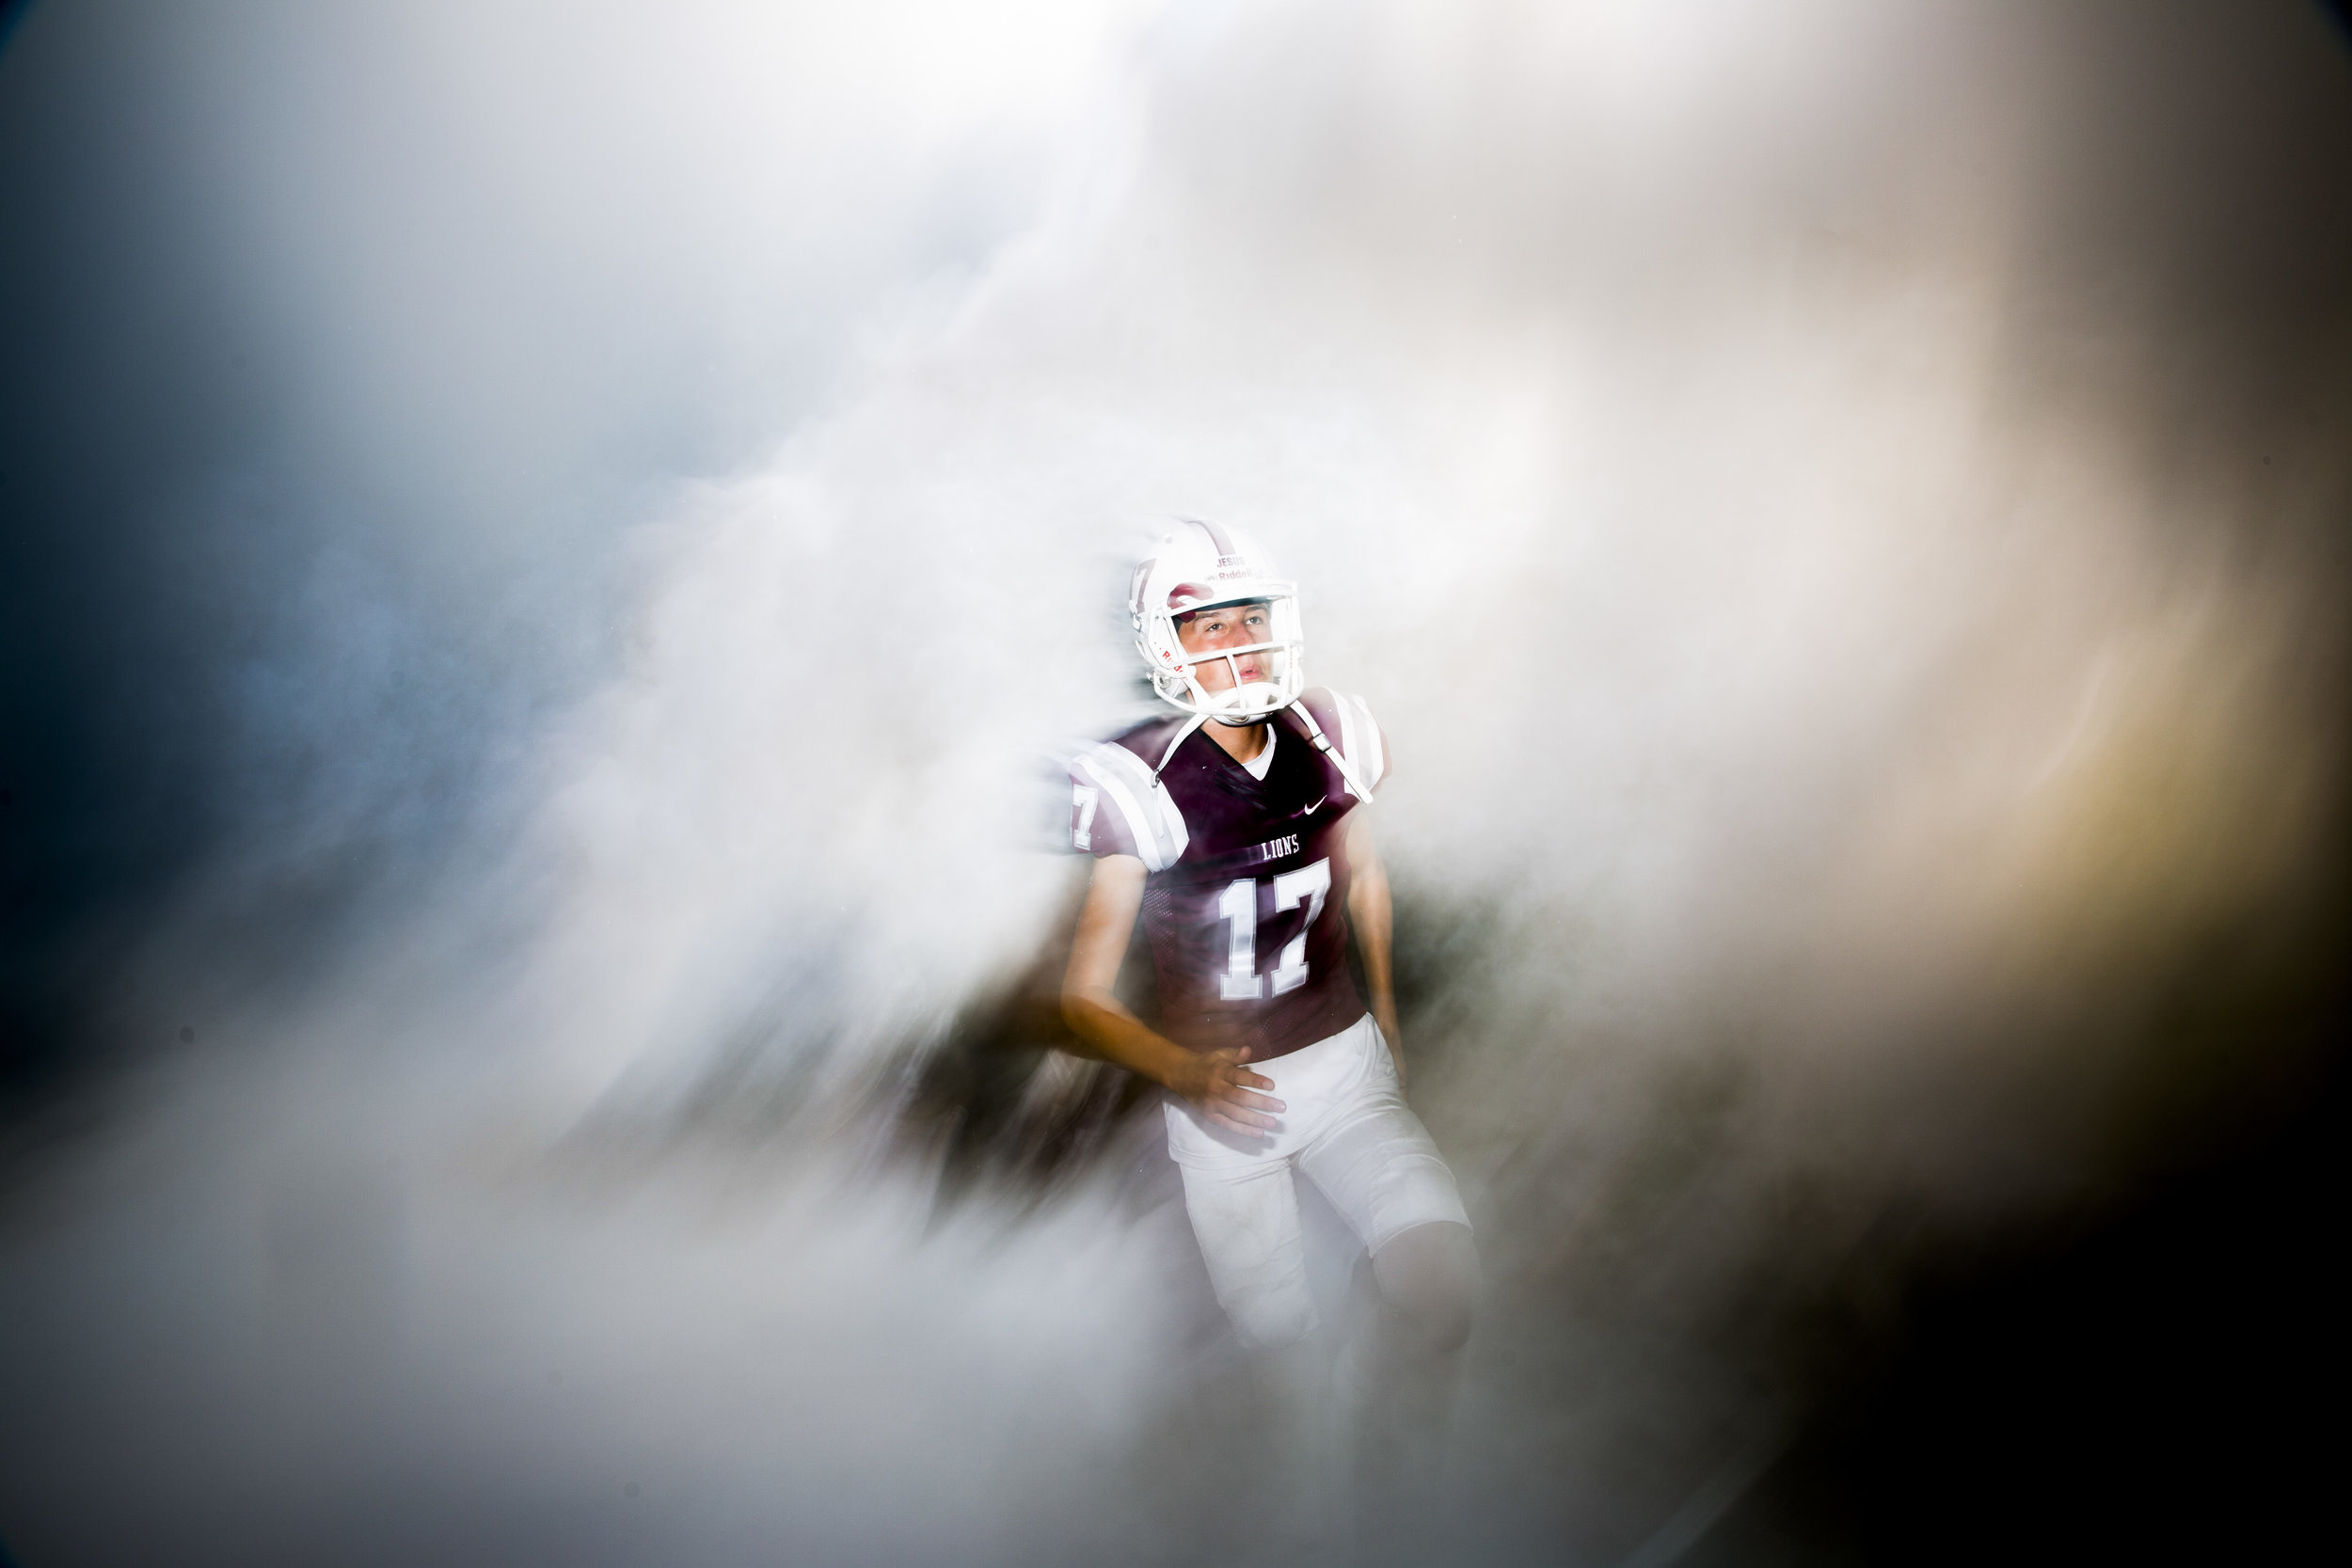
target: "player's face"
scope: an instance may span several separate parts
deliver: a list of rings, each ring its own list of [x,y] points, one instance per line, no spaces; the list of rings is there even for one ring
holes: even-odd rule
[[[1177,626],[1179,641],[1187,652],[1213,656],[1218,649],[1246,646],[1271,641],[1271,613],[1267,605],[1257,601],[1200,610]],[[1234,689],[1236,670],[1241,684],[1267,681],[1273,677],[1272,659],[1278,655],[1271,649],[1229,659],[1207,657],[1194,665],[1195,677],[1204,690],[1214,692]]]

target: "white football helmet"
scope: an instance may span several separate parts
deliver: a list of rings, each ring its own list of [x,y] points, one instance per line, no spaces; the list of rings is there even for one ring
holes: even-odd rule
[[[1189,519],[1164,538],[1137,567],[1131,583],[1129,608],[1137,646],[1158,696],[1197,719],[1246,724],[1261,721],[1293,705],[1304,690],[1303,641],[1295,584],[1282,577],[1258,542],[1244,532]],[[1244,603],[1265,604],[1268,624],[1262,641],[1207,651],[1186,649],[1178,628],[1200,610]],[[1225,689],[1210,691],[1198,677],[1200,668],[1222,660],[1232,679]],[[1266,677],[1243,682],[1240,658],[1254,654],[1266,656],[1256,661]]]

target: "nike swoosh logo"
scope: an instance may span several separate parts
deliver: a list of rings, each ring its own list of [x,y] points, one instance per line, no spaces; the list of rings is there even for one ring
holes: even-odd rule
[[[1305,808],[1301,815],[1312,815],[1329,798],[1327,796],[1319,798],[1317,801]]]

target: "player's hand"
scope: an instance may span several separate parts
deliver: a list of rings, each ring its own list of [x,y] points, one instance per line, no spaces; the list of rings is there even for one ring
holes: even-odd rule
[[[1286,1110],[1285,1103],[1260,1091],[1273,1089],[1274,1082],[1247,1069],[1248,1050],[1227,1049],[1200,1054],[1186,1083],[1175,1085],[1185,1098],[1193,1101],[1211,1121],[1246,1135],[1257,1135],[1276,1131],[1275,1115]]]

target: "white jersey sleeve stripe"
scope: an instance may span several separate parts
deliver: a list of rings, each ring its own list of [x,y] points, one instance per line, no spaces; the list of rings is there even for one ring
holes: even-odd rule
[[[1123,747],[1111,746],[1106,749],[1115,753],[1119,765],[1129,773],[1148,810],[1155,812],[1165,843],[1168,863],[1172,865],[1184,853],[1189,843],[1189,833],[1181,810],[1156,771],[1144,760]]]
[[[1141,759],[1119,745],[1098,744],[1089,748],[1078,760],[1118,805],[1149,868],[1157,871],[1173,864],[1188,845],[1188,832],[1179,809]]]
[[[1360,755],[1355,703],[1344,694],[1332,692],[1333,704],[1340,725],[1340,749],[1348,765],[1348,771],[1361,778]],[[1350,794],[1358,793],[1352,783],[1347,785]]]
[[[1111,769],[1104,767],[1090,755],[1080,758],[1079,765],[1093,776],[1124,818],[1138,854],[1152,871],[1163,869],[1167,863],[1152,824],[1129,791]]]
[[[1357,739],[1350,739],[1350,758],[1370,788],[1376,789],[1385,775],[1386,762],[1379,728],[1371,716],[1368,705],[1360,696],[1350,695],[1343,701],[1356,711],[1357,721],[1356,736],[1361,738],[1362,752],[1356,752]]]

